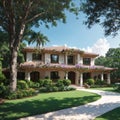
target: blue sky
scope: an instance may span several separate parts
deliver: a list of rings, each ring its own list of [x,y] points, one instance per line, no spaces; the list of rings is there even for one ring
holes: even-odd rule
[[[120,37],[120,36],[117,36],[113,38],[112,36],[106,37],[104,35],[104,29],[99,25],[95,25],[90,29],[86,28],[88,27],[84,25],[83,22],[85,19],[85,15],[81,13],[80,15],[79,13],[79,19],[76,19],[76,16],[71,13],[67,13],[67,20],[66,24],[59,22],[58,23],[57,27],[50,26],[50,28],[49,29],[45,28],[45,26],[44,25],[39,28],[36,29],[36,31],[40,31],[45,35],[47,36],[50,41],[51,42],[47,43],[47,46],[58,45],[64,45],[66,44],[71,47],[75,47],[86,50],[93,48],[96,44],[96,42],[98,47],[100,43],[102,47],[102,41],[103,43],[105,48],[107,49],[110,47],[118,47],[120,43],[119,41]],[[104,39],[100,42],[99,41],[99,39]],[[90,50],[90,52],[93,52],[93,50]],[[106,48],[107,47],[105,45],[106,43],[108,48]],[[104,53],[106,52],[103,48]],[[102,49],[101,47],[100,50]],[[96,52],[95,50],[94,52]]]

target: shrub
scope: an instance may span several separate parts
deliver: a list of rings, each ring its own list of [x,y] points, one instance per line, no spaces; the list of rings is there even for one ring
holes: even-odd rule
[[[0,80],[2,80],[6,79],[6,78],[3,73],[0,72]]]
[[[64,79],[63,82],[64,86],[69,86],[71,83],[72,82],[68,79]]]
[[[43,87],[51,86],[52,84],[52,80],[48,79],[45,79],[44,82]]]
[[[94,85],[95,82],[94,79],[87,79],[86,83],[89,85]]]
[[[44,80],[39,80],[39,81],[40,86],[38,87],[43,87],[44,85]]]
[[[18,99],[31,96],[35,95],[36,93],[34,89],[30,88],[31,89],[23,90],[18,90],[14,92],[9,93],[9,95],[5,97],[8,99]]]
[[[28,81],[26,81],[28,85],[30,88],[34,88],[34,82],[30,81],[26,80]]]
[[[6,87],[2,82],[0,85],[0,96],[1,98],[5,98],[5,95],[6,97],[9,93],[9,89],[7,85]]]
[[[15,92],[10,93],[7,97],[6,95],[6,99],[12,100],[13,99],[17,99],[17,93]]]
[[[72,87],[67,87],[66,91],[70,91],[75,90],[77,89]]]
[[[0,83],[4,83],[4,82],[6,78],[3,73],[0,72]]]
[[[95,85],[105,85],[106,83],[104,80],[98,79],[96,80],[95,81]]]
[[[47,92],[53,92],[53,86],[47,86],[46,89]]]
[[[53,92],[57,92],[59,90],[58,87],[54,86],[52,87],[53,91]]]
[[[30,89],[31,88],[39,88],[40,87],[40,83],[39,82],[27,81],[27,83]]]
[[[39,90],[39,92],[47,92],[47,88],[45,87],[41,87]]]
[[[39,88],[40,87],[40,83],[38,82],[33,82],[34,86],[33,88]]]
[[[25,82],[27,81],[21,80],[19,82],[18,80],[17,87],[19,89],[28,89],[28,84]]]
[[[59,79],[56,84],[57,87],[64,87],[64,85],[63,80],[61,80]]]
[[[58,88],[59,91],[64,91],[65,89],[65,87],[63,86],[61,86],[59,87]]]

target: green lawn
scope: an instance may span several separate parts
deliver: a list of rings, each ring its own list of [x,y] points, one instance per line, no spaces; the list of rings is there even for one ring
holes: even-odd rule
[[[106,113],[101,116],[96,118],[95,120],[120,120],[120,107],[118,108],[117,108],[111,111]]]
[[[10,100],[5,102],[4,104],[0,105],[0,120],[12,120],[23,117],[33,115],[45,113],[52,111],[58,110],[71,107],[77,106],[91,102],[96,100],[100,98],[100,96],[92,93],[81,91],[69,91],[65,92],[61,92],[47,93],[42,93],[36,96],[24,99],[16,100]]]
[[[101,90],[105,91],[116,92],[113,88],[114,87],[103,87],[99,88],[90,88],[93,89]]]

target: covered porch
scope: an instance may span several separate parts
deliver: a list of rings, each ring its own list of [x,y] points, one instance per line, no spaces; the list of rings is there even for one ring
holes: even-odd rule
[[[77,65],[73,65],[57,64],[47,64],[41,65],[41,64],[39,65],[38,63],[36,64],[32,62],[28,64],[24,64],[20,66],[20,70],[24,72],[25,72],[25,79],[27,80],[31,80],[36,81],[40,79],[49,78],[53,80],[54,81],[58,80],[59,79],[70,79],[72,84],[79,85],[79,86],[83,86],[83,85],[87,79],[91,78],[95,79],[99,79],[104,80],[109,84],[111,83],[110,76],[110,72],[114,70],[113,68],[109,68],[102,66],[86,66],[78,64]]]

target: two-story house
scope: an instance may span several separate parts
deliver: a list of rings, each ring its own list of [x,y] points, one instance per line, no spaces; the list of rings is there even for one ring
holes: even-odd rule
[[[76,49],[70,48],[66,46],[55,46],[53,47],[44,47],[40,49],[37,49],[28,47],[24,48],[24,52],[26,57],[26,61],[25,62],[20,64],[20,71],[24,72],[25,74],[25,79],[27,80],[31,80],[36,81],[40,79],[49,78],[55,81],[58,79],[70,79],[72,84],[83,86],[83,85],[88,78],[106,80],[107,83],[110,84],[110,72],[114,69],[102,66],[96,66],[94,62],[96,57],[99,55],[97,54],[89,53]]]

